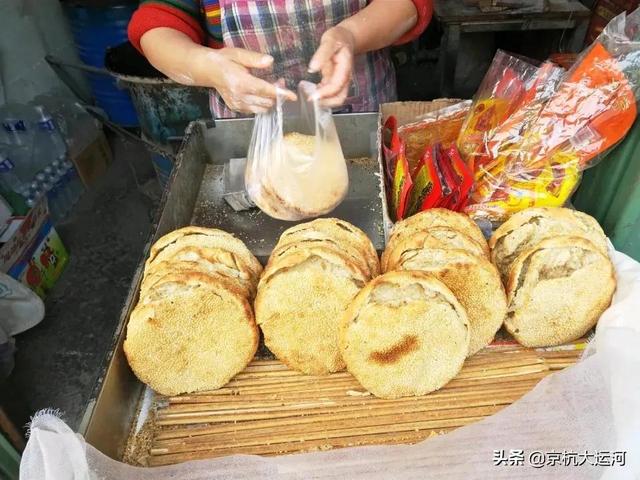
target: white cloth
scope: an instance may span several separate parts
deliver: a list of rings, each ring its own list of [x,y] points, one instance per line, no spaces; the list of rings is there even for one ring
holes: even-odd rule
[[[3,343],[3,334],[8,337],[18,334],[38,324],[44,318],[45,308],[43,302],[37,295],[26,286],[3,273],[0,273],[0,343]]]
[[[632,480],[640,478],[640,303],[640,264],[616,251],[613,256],[618,278],[618,289],[612,305],[601,317],[595,338],[584,357],[578,364],[546,378],[519,401],[485,420],[411,446],[390,446],[362,447],[279,457],[235,456],[219,459],[196,461],[173,466],[150,469],[131,467],[107,458],[76,435],[55,415],[45,413],[33,419],[30,438],[22,459],[20,478],[24,480],[95,479],[107,480],[234,479],[243,480],[290,479],[417,479],[518,479],[527,478]],[[526,466],[493,466],[494,450],[515,450],[534,451],[548,452],[627,451],[625,467],[561,466],[538,468]]]

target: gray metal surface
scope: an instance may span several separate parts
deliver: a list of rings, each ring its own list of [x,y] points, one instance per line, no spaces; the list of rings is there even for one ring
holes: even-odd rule
[[[274,220],[258,210],[235,212],[222,198],[224,178],[223,167],[225,160],[246,155],[252,130],[252,119],[235,119],[212,122],[197,121],[190,125],[167,188],[162,199],[155,230],[145,248],[144,256],[133,279],[130,291],[114,337],[114,348],[105,365],[104,372],[97,385],[95,399],[88,407],[81,431],[89,443],[112,458],[120,459],[127,439],[136,416],[136,410],[144,388],[129,369],[123,350],[126,323],[137,301],[143,266],[151,244],[161,236],[177,228],[191,224],[221,228],[236,234],[245,241],[254,254],[264,262],[281,232],[295,223]],[[345,157],[349,159],[350,190],[346,199],[331,215],[347,220],[363,229],[370,237],[378,250],[382,250],[390,224],[381,179],[381,164],[379,156],[379,114],[338,114],[335,119]]]

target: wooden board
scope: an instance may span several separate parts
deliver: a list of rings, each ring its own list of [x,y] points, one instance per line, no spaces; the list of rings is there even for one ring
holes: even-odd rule
[[[323,377],[307,376],[291,370],[277,360],[255,360],[222,389],[172,397],[156,396],[155,406],[149,419],[138,435],[131,437],[125,462],[152,466],[173,464],[185,461],[237,454],[277,455],[361,445],[413,443],[480,420],[499,411],[529,392],[544,376],[577,362],[585,343],[579,342],[548,351],[527,349],[512,345],[491,346],[468,359],[459,375],[440,390],[424,396],[388,400],[376,398],[366,392],[350,374],[343,372]]]

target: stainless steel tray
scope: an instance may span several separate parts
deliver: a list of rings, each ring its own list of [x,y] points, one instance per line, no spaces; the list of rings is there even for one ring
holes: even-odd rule
[[[112,458],[120,459],[131,427],[136,419],[136,412],[144,387],[130,371],[122,348],[129,316],[137,301],[143,266],[151,244],[158,238],[168,232],[189,224],[220,228],[233,233],[243,240],[257,257],[263,262],[267,259],[281,232],[294,223],[275,220],[256,210],[236,212],[223,201],[223,164],[228,159],[246,155],[251,135],[253,122],[249,119],[230,119],[213,122],[197,121],[190,125],[177,158],[177,163],[162,200],[154,232],[147,245],[133,280],[113,341],[113,345],[84,416],[80,431],[91,445]],[[363,229],[369,236],[378,250],[383,250],[390,223],[386,205],[380,153],[379,113],[335,115],[335,120],[344,153],[348,161],[350,188],[345,201],[330,215],[349,221]]]

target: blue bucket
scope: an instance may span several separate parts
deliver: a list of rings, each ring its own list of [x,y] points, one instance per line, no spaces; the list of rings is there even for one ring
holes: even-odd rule
[[[130,18],[138,5],[130,3],[106,7],[67,6],[66,11],[79,55],[83,63],[98,68],[104,68],[105,55],[107,48],[124,43],[127,39],[127,28]],[[97,105],[104,110],[112,121],[126,127],[137,127],[139,123],[135,110],[128,91],[117,86],[115,78],[107,74],[87,73],[88,77]]]
[[[171,158],[162,155],[158,153],[152,152],[151,155],[152,162],[159,182],[163,190],[167,186],[171,173],[173,169],[173,162]]]

